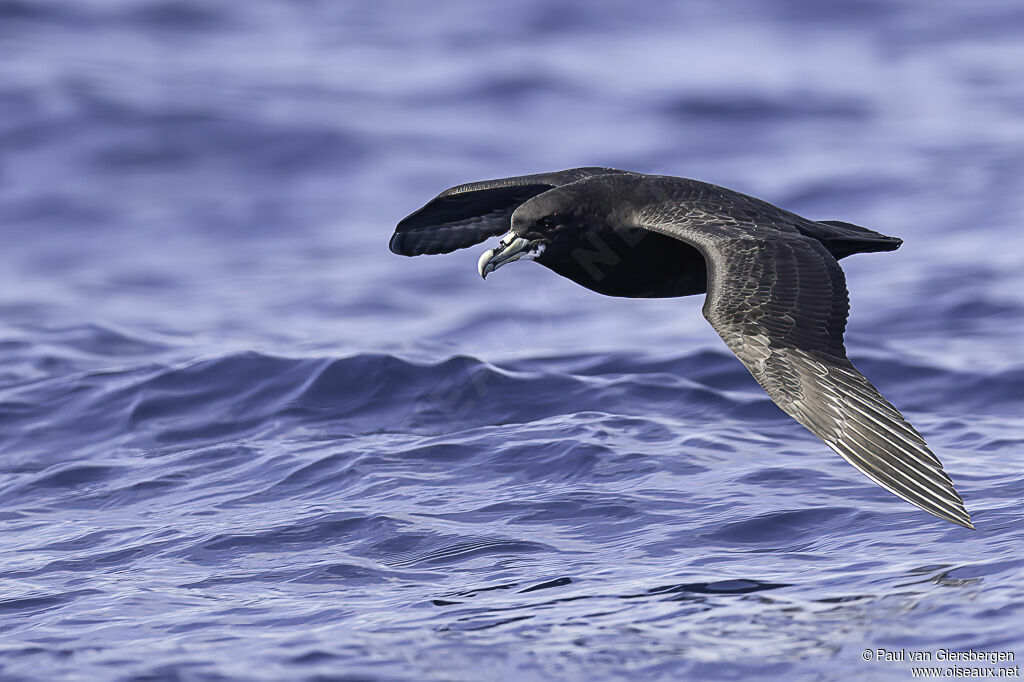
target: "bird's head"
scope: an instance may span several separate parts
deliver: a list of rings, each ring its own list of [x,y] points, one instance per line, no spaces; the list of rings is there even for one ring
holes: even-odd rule
[[[524,203],[512,214],[510,231],[502,236],[498,246],[482,254],[478,262],[478,271],[483,277],[506,264],[519,260],[535,260],[546,266],[566,256],[578,243],[582,233],[595,227],[595,212],[589,212],[586,220],[582,219],[585,206],[563,188],[544,193]]]

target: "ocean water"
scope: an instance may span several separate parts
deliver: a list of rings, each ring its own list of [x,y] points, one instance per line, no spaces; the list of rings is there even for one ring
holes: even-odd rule
[[[136,0],[0,0],[0,680],[911,680],[911,662],[877,660],[877,650],[1012,652],[1015,662],[954,664],[988,669],[1019,665],[1024,654],[1024,41],[1024,7],[1001,1],[604,2],[529,0],[520,3]],[[935,519],[870,482],[775,407],[701,317],[702,298],[622,301],[593,294],[532,263],[515,264],[481,282],[474,265],[486,245],[442,257],[399,258],[386,250],[394,223],[445,188],[464,181],[597,164],[698,178],[745,191],[813,218],[845,220],[904,238],[900,251],[844,259],[853,304],[847,342],[853,360],[926,436],[965,498],[976,532]]]

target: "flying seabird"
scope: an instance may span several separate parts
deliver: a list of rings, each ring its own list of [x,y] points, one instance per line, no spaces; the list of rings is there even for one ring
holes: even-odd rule
[[[903,240],[840,221],[813,221],[741,193],[696,180],[636,173],[610,168],[588,167],[463,184],[446,190],[399,223],[389,245],[392,252],[406,256],[447,253],[503,234],[498,245],[482,254],[477,266],[482,277],[512,261],[531,259],[597,293],[623,297],[673,297],[706,293],[703,315],[777,405],[875,483],[936,516],[968,528],[974,528],[960,495],[921,435],[848,360],[843,340],[849,306],[844,274],[836,260],[852,254],[896,250]]]

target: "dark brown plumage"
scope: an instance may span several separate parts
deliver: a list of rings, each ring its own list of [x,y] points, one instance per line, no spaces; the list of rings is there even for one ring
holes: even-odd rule
[[[902,241],[848,223],[811,221],[757,199],[700,181],[602,168],[583,168],[467,184],[451,188],[399,223],[389,247],[401,255],[449,252],[506,232],[498,247],[485,253],[478,264],[481,276],[521,257],[531,259],[592,290],[612,296],[659,297],[708,293],[702,313],[777,405],[876,483],[938,517],[973,528],[960,496],[921,436],[848,360],[843,341],[849,306],[844,274],[836,260],[854,253],[895,250]]]

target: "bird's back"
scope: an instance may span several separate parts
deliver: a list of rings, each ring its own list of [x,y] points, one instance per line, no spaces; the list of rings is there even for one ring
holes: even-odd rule
[[[675,203],[681,213],[692,211],[701,213],[708,219],[717,218],[741,223],[748,222],[764,226],[775,225],[782,231],[795,231],[821,241],[836,259],[857,253],[881,252],[895,250],[902,244],[902,240],[850,223],[832,220],[820,221],[811,220],[762,200],[730,189],[697,180],[667,176],[644,176],[640,174],[630,174],[635,178],[642,178],[646,191],[657,187],[666,202]],[[595,178],[599,182],[619,184],[631,182],[630,176]]]

